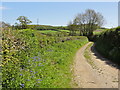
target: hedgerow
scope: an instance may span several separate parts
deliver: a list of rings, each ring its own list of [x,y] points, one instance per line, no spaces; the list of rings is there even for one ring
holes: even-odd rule
[[[79,37],[81,36],[73,37],[69,36],[65,37],[57,37],[42,35],[39,31],[26,29],[27,30],[5,30],[3,31],[2,44],[3,42],[2,49],[2,61],[1,65],[2,69],[2,87],[5,88],[55,88],[70,87],[70,83],[72,75],[70,69],[70,67],[73,61],[73,56],[78,48],[79,48],[83,45],[88,42],[87,38],[85,37]]]
[[[118,28],[110,29],[106,30],[106,31],[99,35],[96,35],[98,36],[94,38],[96,41],[96,45],[95,46],[98,51],[104,56],[108,58],[112,61],[118,64],[120,64],[120,27],[116,27]]]

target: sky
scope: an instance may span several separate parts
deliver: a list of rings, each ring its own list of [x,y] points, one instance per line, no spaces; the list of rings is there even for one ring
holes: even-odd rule
[[[25,16],[32,21],[32,24],[37,24],[37,19],[39,19],[39,24],[41,25],[45,25],[66,26],[69,22],[69,21],[73,20],[75,16],[79,13],[84,13],[86,9],[93,9],[97,12],[100,12],[104,17],[106,21],[106,24],[103,26],[109,28],[113,27],[117,27],[118,25],[118,2],[4,2],[3,2],[1,7],[0,5],[0,10],[2,10],[2,21],[4,21],[11,24],[11,25],[18,21],[16,19],[20,16]]]
[[[118,4],[118,26],[120,26],[120,1]]]

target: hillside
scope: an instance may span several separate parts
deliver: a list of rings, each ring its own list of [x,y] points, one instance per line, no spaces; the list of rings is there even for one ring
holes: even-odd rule
[[[73,62],[73,58],[76,51],[79,48],[88,42],[88,40],[86,37],[82,36],[68,36],[64,37],[58,36],[53,36],[45,35],[41,34],[38,30],[25,29],[23,30],[3,30],[3,35],[2,40],[3,44],[2,49],[2,55],[1,53],[3,60],[1,65],[2,67],[2,76],[3,74],[2,81],[2,87],[7,88],[54,88],[61,88],[71,87],[72,72],[69,70],[72,68],[70,68]]]

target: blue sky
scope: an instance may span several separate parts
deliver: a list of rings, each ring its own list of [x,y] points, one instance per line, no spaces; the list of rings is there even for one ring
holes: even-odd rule
[[[119,16],[118,20],[118,24],[120,27],[120,3],[119,1],[118,8],[118,18]]]
[[[2,10],[2,17],[3,21],[7,22],[11,24],[14,24],[16,21],[17,17],[22,16],[27,16],[33,23],[31,24],[36,24],[37,22],[37,17],[39,20],[39,24],[46,25],[67,25],[69,21],[73,20],[73,19],[77,13],[81,13],[85,11],[87,9],[93,9],[97,12],[100,12],[104,17],[106,21],[105,27],[114,27],[118,26],[118,3],[116,2],[4,2],[3,1],[2,6],[0,9]]]

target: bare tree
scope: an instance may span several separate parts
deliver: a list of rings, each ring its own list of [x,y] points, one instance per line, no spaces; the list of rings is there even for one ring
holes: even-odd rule
[[[99,27],[102,26],[104,23],[104,17],[102,16],[103,15],[98,12],[95,12],[95,11],[91,9],[88,9],[84,12],[86,13],[78,14],[73,21],[73,24],[78,25],[80,26],[78,27],[80,31],[80,35],[90,36],[93,35],[93,31],[97,29],[98,25]]]

